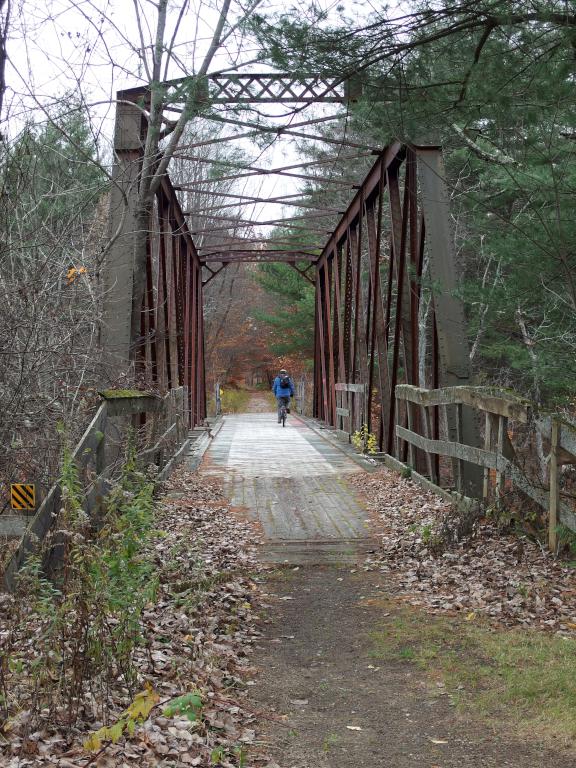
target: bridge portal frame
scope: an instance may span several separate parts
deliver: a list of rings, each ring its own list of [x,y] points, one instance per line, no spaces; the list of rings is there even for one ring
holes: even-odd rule
[[[273,251],[235,247],[198,253],[171,180],[166,175],[158,191],[147,238],[146,287],[138,340],[130,338],[134,277],[135,206],[146,126],[141,106],[130,102],[143,98],[143,88],[119,93],[115,139],[116,162],[113,175],[110,223],[111,244],[106,258],[103,342],[109,380],[132,365],[132,375],[145,386],[162,390],[181,385],[188,387],[190,426],[201,424],[206,416],[203,315],[203,287],[228,264],[241,261],[280,261],[289,264],[316,287],[313,415],[334,427],[337,421],[337,383],[363,384],[367,390],[366,427],[376,431],[380,450],[422,469],[423,454],[396,437],[397,424],[438,439],[441,418],[437,408],[431,419],[413,403],[396,403],[395,388],[398,383],[436,387],[471,383],[471,375],[463,307],[457,296],[456,266],[449,216],[449,199],[440,147],[405,145],[395,141],[381,152],[318,257],[311,249]],[[447,422],[448,438],[478,446],[478,429],[465,408],[460,419]],[[480,480],[476,468],[465,463],[463,488],[470,495],[476,495]],[[423,314],[423,274],[425,259],[428,263],[430,309]],[[427,472],[438,475],[438,464]],[[203,281],[203,267],[210,275]],[[244,100],[251,91],[242,90]]]

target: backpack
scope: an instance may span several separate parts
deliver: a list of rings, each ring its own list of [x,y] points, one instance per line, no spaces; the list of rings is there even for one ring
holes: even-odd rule
[[[281,388],[284,389],[289,389],[291,388],[290,381],[290,377],[286,374],[285,374],[279,377],[279,383]]]

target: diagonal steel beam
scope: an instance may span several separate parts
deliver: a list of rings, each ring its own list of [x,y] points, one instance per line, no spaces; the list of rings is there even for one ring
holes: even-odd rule
[[[277,203],[283,205],[291,206],[309,210],[315,210],[333,214],[343,214],[336,208],[331,208],[307,203],[305,200],[301,200],[302,196],[301,192],[294,194],[283,195],[267,198],[239,194],[216,192],[206,189],[190,189],[184,185],[178,185],[174,189],[184,192],[188,191],[194,193],[210,195],[214,197],[222,197],[228,199],[234,199],[240,202],[227,205],[221,205],[199,209],[203,212],[244,205],[250,205],[253,203]],[[185,212],[188,215],[192,215],[195,211],[192,209]]]

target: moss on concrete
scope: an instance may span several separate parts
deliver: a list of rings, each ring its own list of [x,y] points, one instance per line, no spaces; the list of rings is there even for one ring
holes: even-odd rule
[[[149,397],[156,397],[152,393],[144,391],[127,389],[109,389],[98,392],[98,394],[106,400]]]

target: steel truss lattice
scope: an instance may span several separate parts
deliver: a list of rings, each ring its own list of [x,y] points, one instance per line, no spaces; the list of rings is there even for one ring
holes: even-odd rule
[[[145,131],[141,108],[124,102],[117,107],[116,154],[110,225],[115,238],[107,256],[105,275],[106,301],[103,341],[109,364],[118,371],[132,358],[129,351],[137,344],[136,373],[146,386],[164,389],[186,384],[190,393],[190,425],[201,424],[206,415],[203,318],[203,286],[216,277],[227,264],[245,261],[288,263],[315,286],[314,416],[337,428],[351,414],[358,393],[364,392],[362,422],[376,435],[380,450],[410,464],[437,481],[440,469],[438,462],[396,437],[398,424],[437,440],[441,431],[438,409],[427,410],[410,403],[396,402],[395,387],[401,383],[434,387],[468,383],[470,368],[463,308],[459,301],[449,213],[449,202],[440,147],[393,144],[377,154],[377,159],[321,251],[285,242],[280,251],[266,246],[264,239],[246,238],[197,249],[174,188],[167,176],[158,191],[147,237],[146,291],[140,319],[140,339],[130,338],[134,275],[132,264],[135,196]],[[219,86],[213,99],[332,100],[339,83],[321,78],[303,79],[278,76],[251,75],[243,77],[212,77]],[[458,423],[447,420],[448,438],[477,445],[476,425],[464,413]],[[218,197],[245,199],[230,193],[217,193],[205,211],[218,210]],[[468,464],[463,487],[470,490],[478,479]],[[122,93],[140,99],[142,89]]]

